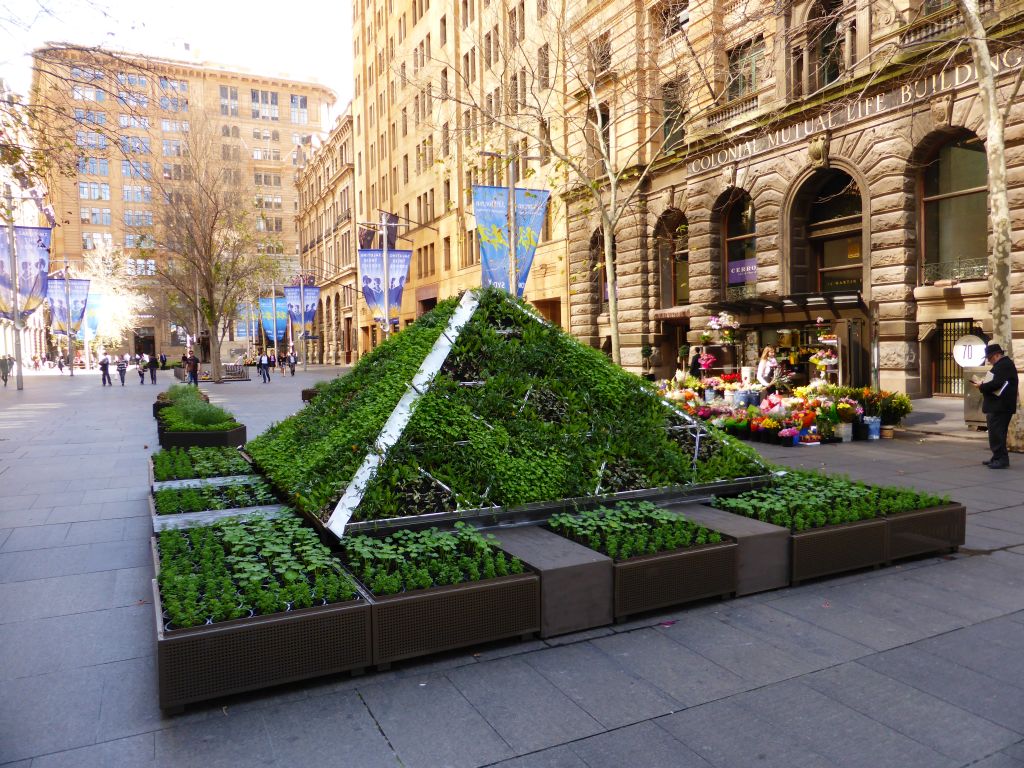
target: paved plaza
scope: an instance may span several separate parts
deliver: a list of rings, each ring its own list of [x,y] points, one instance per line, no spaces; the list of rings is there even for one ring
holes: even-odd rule
[[[26,376],[25,391],[0,390],[0,764],[19,768],[189,766],[313,766],[437,768],[500,765],[506,768],[746,768],[888,768],[1024,768],[1024,456],[1014,455],[1012,469],[996,473],[980,465],[985,442],[920,432],[874,443],[764,450],[775,462],[945,493],[968,506],[967,547],[955,556],[931,558],[731,601],[712,601],[573,636],[474,648],[355,677],[337,676],[192,707],[182,716],[163,718],[157,704],[146,459],[156,447],[156,425],[149,409],[156,393],[174,380],[162,371],[159,386],[142,385],[131,375],[126,387],[100,388],[98,375]],[[338,370],[311,370],[288,378],[203,386],[213,402],[229,408],[247,426],[250,437],[301,407],[299,389]]]

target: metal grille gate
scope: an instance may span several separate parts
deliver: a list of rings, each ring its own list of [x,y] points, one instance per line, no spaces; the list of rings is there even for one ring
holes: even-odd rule
[[[962,336],[971,333],[974,323],[970,320],[954,320],[952,321],[942,321],[940,325],[940,347],[936,362],[935,394],[956,395],[964,395],[963,369],[953,360],[953,349],[955,341]]]

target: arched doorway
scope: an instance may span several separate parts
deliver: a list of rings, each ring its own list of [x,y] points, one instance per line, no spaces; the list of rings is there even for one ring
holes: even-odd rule
[[[862,292],[865,284],[865,264],[862,251],[863,240],[862,195],[857,182],[847,173],[838,169],[821,169],[804,182],[794,201],[791,218],[789,287],[792,294]]]

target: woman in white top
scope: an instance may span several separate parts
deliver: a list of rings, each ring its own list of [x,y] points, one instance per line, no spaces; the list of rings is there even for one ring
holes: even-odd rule
[[[766,346],[762,351],[758,365],[756,375],[758,382],[765,388],[762,392],[762,399],[767,397],[776,391],[772,383],[776,377],[778,370],[778,363],[775,356],[775,352],[774,348],[770,346]]]

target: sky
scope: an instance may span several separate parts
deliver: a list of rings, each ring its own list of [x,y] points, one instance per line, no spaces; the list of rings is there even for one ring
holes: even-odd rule
[[[351,13],[351,0],[315,0],[301,3],[223,0],[0,0],[0,75],[16,93],[27,94],[31,80],[31,51],[47,42],[66,42],[191,61],[213,63],[232,69],[318,82],[333,89],[338,97],[335,114],[349,102],[353,91]]]

